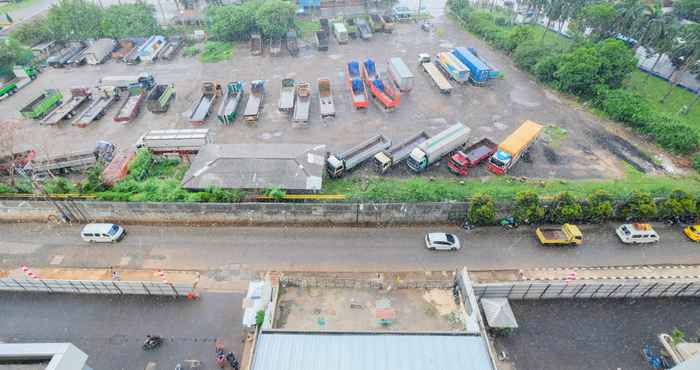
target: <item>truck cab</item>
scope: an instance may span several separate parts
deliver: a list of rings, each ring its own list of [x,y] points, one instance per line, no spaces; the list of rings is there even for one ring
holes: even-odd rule
[[[424,171],[428,164],[428,158],[425,152],[419,148],[414,148],[411,152],[407,161],[408,166],[415,172],[419,172]]]
[[[508,153],[500,150],[497,150],[495,154],[489,159],[487,166],[490,171],[495,174],[499,175],[505,173],[506,169],[509,167],[512,160],[512,156]]]
[[[468,176],[468,169],[470,165],[465,153],[461,151],[457,151],[456,153],[451,156],[448,162],[448,168],[452,173],[463,176]]]
[[[339,159],[334,155],[330,155],[326,160],[326,169],[330,177],[335,178],[341,177],[343,175],[345,168],[345,164],[343,160]]]

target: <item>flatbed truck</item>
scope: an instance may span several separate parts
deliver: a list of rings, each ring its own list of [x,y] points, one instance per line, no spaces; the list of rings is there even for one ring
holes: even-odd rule
[[[304,124],[308,123],[311,101],[311,87],[310,83],[306,82],[301,82],[296,84],[295,89],[295,99],[294,110],[292,118],[292,122]]]
[[[322,119],[335,117],[336,113],[334,105],[334,101],[332,93],[330,80],[327,78],[319,78],[317,82],[319,94],[320,114]]]
[[[56,107],[60,105],[63,95],[59,90],[53,89],[47,89],[42,94],[20,110],[20,114],[24,117],[30,119],[40,119],[50,112]]]
[[[295,80],[291,78],[286,78],[282,80],[282,85],[280,91],[280,96],[278,104],[278,111],[289,114],[293,112],[295,100]]]
[[[441,160],[444,156],[457,150],[464,146],[468,140],[471,129],[460,123],[451,126],[420,144],[411,151],[407,161],[408,167],[413,171],[417,173],[423,172],[432,164]]]
[[[233,124],[237,115],[238,107],[243,96],[244,92],[243,81],[235,81],[227,84],[223,101],[217,113],[217,117],[220,122],[227,125]]]
[[[219,84],[212,82],[204,82],[202,86],[202,93],[200,98],[192,108],[189,120],[193,125],[200,125],[204,124],[210,113],[213,106],[221,93],[221,87]]]
[[[430,57],[425,54],[421,54],[419,58],[419,62],[422,69],[430,78],[441,93],[446,94],[450,94],[452,90],[452,86],[442,73],[438,69],[434,63],[430,61]]]
[[[410,154],[412,150],[422,143],[430,138],[427,132],[423,131],[417,133],[398,145],[377,153],[374,158],[375,167],[380,174],[384,174],[391,168],[397,165],[406,159]]]
[[[583,235],[579,228],[575,225],[566,223],[557,227],[538,227],[535,231],[537,238],[541,245],[546,246],[561,246],[566,245],[575,247],[581,245],[583,241]]]
[[[462,176],[467,176],[469,167],[475,167],[483,161],[487,160],[496,152],[498,145],[486,137],[478,142],[469,146],[466,149],[458,151],[449,157],[448,168],[454,174]]]
[[[141,136],[136,145],[137,148],[144,148],[157,155],[170,154],[197,154],[203,145],[212,143],[213,140],[210,129],[203,129],[177,129],[151,130]]]
[[[330,155],[326,160],[326,169],[330,177],[335,178],[340,178],[347,172],[355,168],[376,154],[391,147],[391,140],[383,135],[376,135],[361,143],[342,152]]]
[[[71,88],[71,97],[50,113],[45,116],[40,122],[43,125],[56,125],[65,119],[67,120],[72,118],[78,111],[82,105],[90,99],[91,93],[87,88]]]
[[[93,99],[86,109],[73,121],[72,125],[83,128],[88,126],[93,122],[102,118],[110,107],[119,100],[119,95],[112,89],[98,89],[97,93],[93,94]]]
[[[510,135],[499,145],[497,150],[491,157],[487,165],[487,169],[491,172],[497,175],[501,175],[506,173],[511,168],[523,157],[528,155],[530,149],[537,140],[543,128],[543,126],[527,119],[523,124]]]
[[[99,141],[93,150],[74,152],[41,158],[35,158],[28,164],[26,169],[34,176],[39,176],[65,174],[80,171],[95,166],[98,162],[109,163],[112,159],[115,148],[112,143],[105,141]]]
[[[243,119],[249,124],[255,124],[259,119],[262,112],[262,108],[263,104],[265,91],[264,88],[264,80],[256,80],[251,82],[251,91],[247,102],[245,107]]]
[[[122,104],[119,108],[113,119],[116,122],[125,124],[130,122],[139,114],[145,95],[145,91],[142,89],[135,89],[127,93],[124,93],[122,97],[119,98],[123,100]]]

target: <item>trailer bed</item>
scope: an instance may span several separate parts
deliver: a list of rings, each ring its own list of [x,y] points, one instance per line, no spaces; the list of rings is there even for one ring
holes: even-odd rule
[[[73,95],[72,97],[50,113],[39,122],[43,125],[54,125],[60,123],[64,119],[70,119],[75,112],[88,100],[89,96],[87,95]]]
[[[145,93],[142,91],[137,94],[131,94],[126,98],[114,117],[114,121],[117,122],[127,123],[133,119],[138,113],[140,109],[140,105],[144,97]]]
[[[205,120],[211,109],[212,104],[214,100],[214,96],[202,96],[192,112],[190,119],[191,122],[201,122]]]
[[[293,114],[293,122],[307,122],[309,118],[309,114],[311,102],[310,90],[311,88],[309,83],[300,83],[296,85],[295,99],[296,101]]]
[[[73,123],[73,125],[79,127],[85,127],[94,121],[100,119],[104,114],[117,100],[117,96],[112,94],[108,96],[104,96],[94,100],[83,113],[79,115],[77,119]]]
[[[282,81],[282,85],[280,93],[280,97],[278,106],[278,110],[282,112],[289,113],[293,111],[295,102],[295,89],[294,85],[295,81],[292,79],[285,79]]]
[[[233,124],[236,117],[236,114],[238,107],[243,95],[243,85],[242,80],[227,84],[227,92],[217,113],[217,117],[222,124]]]
[[[449,82],[439,70],[435,64],[431,62],[421,63],[424,70],[430,77],[441,93],[447,94],[451,93],[452,86]]]
[[[55,173],[73,171],[88,168],[93,166],[97,163],[97,158],[94,151],[86,151],[82,152],[77,152],[31,161],[29,166],[33,175],[39,175],[51,173]]]
[[[468,162],[470,166],[474,166],[478,165],[482,161],[488,159],[496,150],[498,146],[496,143],[487,138],[485,138],[470,146],[463,151],[462,151],[464,159]]]
[[[430,138],[426,131],[421,131],[421,132],[413,136],[402,143],[395,147],[391,148],[387,151],[392,160],[392,165],[396,165],[406,159],[410,154],[413,149],[423,142]]]
[[[330,80],[326,79],[319,79],[318,82],[319,97],[320,111],[321,118],[335,117],[335,111],[334,102],[331,89]]]

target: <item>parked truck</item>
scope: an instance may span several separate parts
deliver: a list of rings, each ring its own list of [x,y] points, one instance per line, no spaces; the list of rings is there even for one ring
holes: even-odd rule
[[[421,131],[398,145],[378,153],[374,157],[375,166],[379,173],[382,174],[386,173],[389,169],[405,160],[416,147],[431,137],[425,131]]]
[[[65,67],[73,58],[82,53],[86,46],[81,42],[77,42],[70,44],[63,49],[47,58],[47,63],[50,67],[59,68]]]
[[[262,36],[258,33],[253,33],[251,34],[250,43],[251,55],[256,56],[261,55],[263,50],[262,43]]]
[[[119,94],[112,89],[107,88],[102,90],[98,88],[96,92],[92,94],[92,100],[87,109],[80,114],[72,124],[72,125],[83,128],[86,127],[93,122],[102,118],[106,112],[119,98]]]
[[[197,154],[203,145],[212,143],[213,139],[210,129],[178,129],[150,130],[140,137],[136,145],[137,148],[144,148],[157,155],[172,154]]]
[[[90,99],[91,93],[88,88],[73,88],[69,91],[71,92],[71,97],[63,102],[60,106],[46,115],[40,122],[43,125],[56,125],[65,119],[67,120],[72,118],[78,111],[82,105]]]
[[[165,85],[167,84],[159,84],[154,87],[149,93],[146,98],[146,106],[149,111],[153,113],[163,113],[167,111],[171,102],[175,97],[175,89],[173,84]]]
[[[361,39],[366,40],[370,40],[372,37],[372,31],[369,25],[365,19],[360,17],[356,17],[358,18],[355,18],[355,22],[357,29],[359,35]]]
[[[452,50],[452,54],[469,69],[469,80],[475,85],[482,86],[489,81],[490,77],[489,67],[480,59],[465,47],[457,47]]]
[[[294,79],[290,78],[286,78],[282,80],[282,85],[280,91],[280,96],[278,104],[278,111],[289,114],[293,112],[295,100],[295,83]]]
[[[15,76],[16,77],[1,86],[0,91],[0,100],[15,94],[19,90],[23,88],[34,80],[38,77],[38,72],[35,68],[27,66],[16,66],[12,69]]]
[[[424,171],[432,164],[439,161],[446,155],[464,146],[468,140],[471,129],[460,123],[451,126],[427,140],[423,142],[411,151],[407,161],[408,167],[412,170],[417,173]]]
[[[116,42],[112,39],[105,38],[103,39],[99,39],[83,53],[85,59],[87,64],[94,65],[101,64],[110,57],[116,46]]]
[[[367,108],[368,104],[368,98],[366,88],[360,74],[360,67],[359,63],[355,61],[352,61],[346,64],[346,80],[349,91],[350,89],[352,100],[352,105],[357,109]]]
[[[143,102],[145,98],[145,91],[140,88],[134,88],[127,92],[124,92],[120,98],[123,102],[116,113],[113,119],[116,122],[125,124],[131,122],[139,113]]]
[[[406,92],[410,91],[413,87],[414,83],[414,76],[402,59],[398,57],[393,57],[388,60],[387,65],[387,69],[389,76],[393,82],[398,88],[400,92]]]
[[[339,44],[347,44],[349,40],[348,32],[346,28],[344,23],[340,22],[336,22],[332,24],[334,36]]]
[[[222,103],[217,113],[217,117],[220,122],[227,125],[230,125],[234,123],[239,105],[244,93],[243,81],[235,81],[227,84],[226,89]]]
[[[575,247],[581,245],[583,241],[583,235],[579,228],[575,225],[566,223],[557,227],[538,227],[535,231],[537,238],[541,245],[546,246],[559,246],[566,245]]]
[[[383,31],[386,33],[392,33],[394,29],[394,22],[392,17],[388,15],[384,15],[382,16],[381,17],[381,21],[383,25]]]
[[[469,82],[469,71],[466,66],[459,61],[452,53],[446,52],[438,52],[435,58],[435,62],[438,67],[443,71],[448,78],[462,84],[465,84]]]
[[[103,87],[111,87],[119,89],[126,89],[139,86],[147,90],[152,88],[155,84],[155,80],[150,73],[145,72],[137,75],[117,76],[110,76],[104,77],[98,81],[98,86]]]
[[[251,82],[251,91],[245,108],[243,117],[246,122],[250,124],[258,123],[257,122],[262,112],[262,108],[263,104],[265,91],[264,86],[264,80],[256,80]]]
[[[400,101],[400,96],[397,90],[392,87],[392,85],[385,80],[381,79],[379,73],[377,73],[375,64],[372,59],[366,59],[361,66],[362,70],[362,76],[365,83],[369,88],[369,90],[374,102],[381,108],[386,111],[393,111],[398,105]]]
[[[319,51],[327,51],[329,42],[327,33],[322,31],[318,31],[314,33],[315,37],[315,42]]]
[[[292,117],[292,121],[298,123],[305,124],[308,122],[311,102],[311,87],[310,83],[306,82],[301,82],[296,84],[295,89],[295,100],[293,116]]]
[[[370,14],[369,17],[369,25],[371,29],[374,33],[382,32],[383,30],[383,23],[380,15],[374,14]]]
[[[296,31],[295,31],[291,29],[287,32],[286,37],[286,45],[287,49],[291,56],[297,56],[299,52],[298,42],[297,37]]]
[[[270,55],[273,56],[278,56],[281,52],[281,47],[282,41],[280,37],[275,37],[271,39],[270,40],[269,48],[270,50]]]
[[[98,141],[94,149],[85,151],[74,152],[41,158],[34,158],[27,166],[26,171],[34,176],[58,175],[81,171],[85,169],[93,167],[98,163],[109,163],[112,159],[115,147],[112,143],[105,141]]]
[[[204,82],[201,89],[201,97],[195,103],[191,110],[189,118],[190,123],[197,125],[202,125],[208,117],[216,101],[221,94],[221,86],[213,82]]]
[[[487,169],[496,175],[500,175],[505,173],[523,157],[528,155],[529,150],[538,138],[543,128],[542,126],[530,120],[527,120],[499,145],[497,150],[491,157],[487,165]]]
[[[135,150],[129,148],[114,155],[111,161],[109,161],[100,178],[105,185],[112,186],[122,179],[127,175],[129,166],[135,157]]]
[[[452,86],[442,73],[438,69],[433,62],[430,61],[430,57],[426,54],[421,54],[419,57],[419,63],[423,70],[430,78],[441,93],[446,94],[451,94]]]
[[[326,160],[326,169],[330,177],[335,178],[340,178],[347,172],[355,168],[376,154],[391,147],[391,141],[383,135],[377,135],[349,149],[339,153],[330,155]]]
[[[317,82],[319,94],[320,115],[322,119],[328,118],[335,117],[336,112],[335,111],[334,102],[332,93],[330,80],[327,78],[319,78]]]
[[[358,33],[357,28],[355,21],[352,17],[344,17],[343,22],[347,31],[347,33],[349,37],[354,39],[358,37]]]
[[[160,58],[164,60],[170,60],[174,59],[178,52],[184,45],[183,40],[181,36],[171,36],[167,45],[163,49],[161,53]]]
[[[59,90],[51,89],[47,89],[42,94],[20,110],[20,114],[24,117],[30,119],[39,119],[43,117],[55,108],[61,104],[62,94]]]
[[[480,163],[487,160],[496,152],[498,145],[489,139],[485,138],[463,150],[458,151],[451,156],[448,162],[448,168],[452,173],[463,176],[467,176],[469,167],[475,167]]]

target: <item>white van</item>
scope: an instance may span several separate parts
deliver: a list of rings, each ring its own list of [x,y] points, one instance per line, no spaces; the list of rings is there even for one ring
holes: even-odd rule
[[[111,242],[111,243],[119,241],[126,235],[125,229],[118,225],[109,223],[93,223],[85,225],[81,232],[81,236],[84,241],[91,242]]]
[[[659,236],[649,224],[642,224],[637,223],[633,224],[623,224],[616,229],[616,233],[622,242],[626,244],[632,244],[655,243],[660,240]]]

